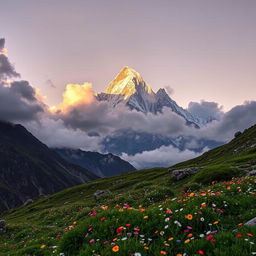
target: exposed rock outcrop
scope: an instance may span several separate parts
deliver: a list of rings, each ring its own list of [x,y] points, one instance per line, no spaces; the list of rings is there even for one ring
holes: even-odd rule
[[[2,234],[6,232],[6,222],[4,220],[0,220],[0,234]]]
[[[110,194],[112,193],[108,190],[97,190],[94,194],[94,199],[97,200],[101,198],[103,196],[109,194]]]
[[[194,174],[199,171],[199,170],[203,168],[201,167],[189,167],[191,168],[177,169],[178,170],[169,169],[169,171],[173,179],[173,180],[178,181]]]

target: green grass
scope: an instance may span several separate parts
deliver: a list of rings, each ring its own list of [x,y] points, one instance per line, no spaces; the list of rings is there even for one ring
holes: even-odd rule
[[[190,256],[199,255],[199,249],[207,256],[230,256],[253,255],[256,250],[255,244],[256,228],[250,228],[242,225],[247,221],[256,216],[256,181],[254,177],[248,178],[241,178],[256,165],[256,153],[255,148],[256,128],[252,127],[230,143],[210,151],[197,158],[175,165],[172,169],[200,166],[204,167],[194,175],[177,182],[173,181],[167,168],[156,168],[128,173],[119,176],[101,179],[85,184],[66,189],[55,194],[38,198],[32,204],[14,209],[4,214],[0,218],[7,221],[7,233],[0,235],[0,255],[41,256],[51,255],[80,256],[86,255],[95,256],[118,255],[122,256],[139,255],[145,256],[170,255],[185,255]],[[98,200],[94,199],[93,195],[96,190],[110,190],[111,194],[106,195]],[[112,252],[113,243],[119,246],[119,252]],[[117,228],[121,226],[126,227],[118,235]],[[187,214],[192,214],[192,220],[186,219]],[[104,216],[105,220],[101,221]]]

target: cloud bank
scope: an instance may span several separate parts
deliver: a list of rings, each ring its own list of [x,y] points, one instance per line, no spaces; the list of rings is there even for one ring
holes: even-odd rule
[[[143,132],[177,139],[180,136],[190,138],[186,145],[186,149],[181,151],[173,146],[161,146],[152,150],[146,150],[140,153],[133,155],[128,155],[124,152],[120,152],[121,156],[133,164],[136,168],[142,168],[156,166],[168,166],[184,160],[198,156],[201,152],[195,154],[195,150],[199,147],[199,140],[212,140],[225,143],[233,138],[235,132],[242,131],[256,123],[256,102],[252,101],[236,106],[224,114],[222,107],[218,103],[214,102],[201,101],[200,103],[195,102],[191,102],[188,107],[188,111],[204,119],[215,119],[202,128],[198,129],[192,126],[188,126],[183,118],[172,111],[168,108],[164,108],[162,113],[155,115],[150,113],[146,115],[135,110],[132,111],[124,105],[119,105],[118,108],[114,108],[105,102],[100,102],[96,100],[94,91],[91,83],[77,84],[68,84],[63,94],[63,98],[59,105],[52,107],[47,106],[44,102],[44,98],[38,94],[37,90],[30,85],[28,81],[23,80],[15,81],[9,80],[20,78],[18,74],[8,58],[4,39],[0,39],[0,120],[22,123],[38,138],[51,147],[61,147],[82,148],[86,150],[98,151],[102,151],[102,145],[103,139],[118,131],[129,129],[138,132]]]

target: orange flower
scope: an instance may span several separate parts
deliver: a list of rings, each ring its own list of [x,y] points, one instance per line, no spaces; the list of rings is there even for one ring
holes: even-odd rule
[[[117,245],[113,247],[112,250],[114,252],[118,252],[119,250],[119,246]]]
[[[193,219],[193,215],[191,214],[189,214],[185,216],[186,219],[191,220]]]
[[[160,251],[160,254],[163,255],[167,255],[167,252],[165,251]]]

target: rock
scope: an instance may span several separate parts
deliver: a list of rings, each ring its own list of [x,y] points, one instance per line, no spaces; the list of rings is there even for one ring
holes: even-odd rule
[[[112,193],[108,190],[97,190],[94,194],[94,199],[97,200],[104,195],[110,194]]]
[[[253,170],[247,173],[247,176],[252,176],[256,175],[256,169]]]
[[[199,171],[202,167],[192,167],[188,168],[180,169],[177,170],[169,169],[169,173],[170,172],[173,179],[173,180],[178,181],[194,174]]]
[[[29,199],[25,201],[23,205],[25,206],[34,202],[33,201],[32,199]]]
[[[242,132],[241,131],[237,131],[234,135],[235,139],[236,138],[242,134]]]
[[[119,179],[117,180],[116,180],[110,184],[114,185],[119,184],[123,182],[123,179]]]
[[[256,217],[250,220],[243,225],[247,226],[256,226]]]
[[[6,232],[6,222],[4,220],[0,220],[0,234],[2,234]]]

